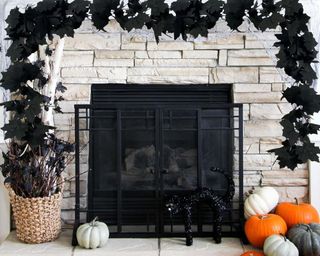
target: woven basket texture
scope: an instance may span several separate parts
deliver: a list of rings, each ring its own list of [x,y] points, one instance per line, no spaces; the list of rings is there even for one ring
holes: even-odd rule
[[[18,239],[26,243],[33,243],[31,244],[48,242],[57,239],[61,231],[61,221],[60,214],[61,210],[62,192],[57,193],[49,197],[25,198],[17,195],[11,187],[7,185],[7,188],[9,192],[10,201],[12,206],[13,216],[16,227],[16,234]]]

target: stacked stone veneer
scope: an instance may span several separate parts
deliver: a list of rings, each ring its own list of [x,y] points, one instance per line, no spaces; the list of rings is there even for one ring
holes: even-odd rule
[[[297,171],[281,170],[275,162],[275,157],[269,154],[267,150],[280,146],[282,130],[279,124],[280,118],[291,109],[290,105],[281,100],[281,92],[285,85],[283,78],[276,69],[274,61],[269,55],[274,49],[265,50],[265,43],[270,46],[274,40],[274,32],[268,32],[258,36],[264,38],[264,43],[257,39],[256,35],[252,33],[236,33],[224,34],[226,27],[222,21],[209,35],[207,39],[190,40],[186,42],[181,40],[175,41],[169,36],[164,36],[158,46],[155,41],[152,32],[144,31],[138,31],[129,34],[123,31],[115,21],[106,27],[107,32],[97,32],[93,30],[91,24],[88,20],[77,32],[74,38],[66,41],[63,64],[61,70],[62,83],[69,89],[64,93],[65,101],[61,104],[65,114],[55,114],[55,121],[58,128],[58,134],[66,139],[74,140],[74,104],[81,103],[89,103],[90,95],[90,88],[92,83],[123,83],[200,84],[233,83],[233,90],[234,102],[244,104],[244,177],[245,191],[254,186],[273,186],[279,191],[282,200],[292,200],[296,197],[304,200],[308,200],[308,172],[306,166],[301,166]],[[67,222],[72,222],[73,216],[74,200],[75,186],[74,181],[66,181],[63,204],[63,219]],[[82,203],[85,204],[86,186],[86,173],[81,178],[81,191],[83,198]],[[66,176],[70,178],[74,175],[74,164],[67,167]],[[82,171],[86,170],[87,158],[84,150],[82,160]]]

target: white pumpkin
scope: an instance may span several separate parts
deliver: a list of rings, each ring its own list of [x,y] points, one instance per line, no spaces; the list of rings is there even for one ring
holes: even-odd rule
[[[266,255],[267,256],[299,256],[299,252],[296,246],[290,241],[285,237],[281,235],[271,235],[266,239],[264,243],[263,250]]]
[[[244,206],[244,214],[246,219],[250,218],[251,216],[268,214],[270,212],[275,208],[279,201],[279,195],[277,191],[273,188],[271,187],[264,187],[256,190],[251,194],[249,196],[245,201]]]
[[[102,222],[96,221],[96,217],[92,222],[83,224],[78,227],[76,234],[77,240],[79,245],[82,247],[89,249],[94,249],[99,247],[103,247],[107,242],[109,238],[109,230],[106,224]]]

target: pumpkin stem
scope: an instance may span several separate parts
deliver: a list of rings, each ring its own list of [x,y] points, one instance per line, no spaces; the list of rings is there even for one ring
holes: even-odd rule
[[[299,205],[299,202],[297,198],[296,197],[294,198],[295,200],[296,205]]]
[[[287,239],[285,235],[281,233],[279,235],[283,237],[285,242],[287,241]]]
[[[310,232],[311,230],[310,226],[307,224],[300,224],[305,227],[306,227],[306,231]]]
[[[91,226],[94,226],[95,222],[98,220],[98,216],[96,216],[91,222]]]
[[[254,194],[255,187],[253,185],[252,188],[247,192],[245,192],[249,194],[248,195]]]
[[[268,215],[261,215],[258,217],[262,220],[268,218]]]
[[[312,231],[309,225],[308,224],[304,224],[303,223],[299,224],[301,227],[305,227],[307,229],[305,230],[309,232]]]

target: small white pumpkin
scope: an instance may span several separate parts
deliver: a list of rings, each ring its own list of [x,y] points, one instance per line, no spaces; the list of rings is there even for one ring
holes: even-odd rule
[[[280,235],[271,235],[266,239],[264,243],[263,250],[266,255],[267,256],[299,256],[299,252],[296,246],[284,236]]]
[[[77,230],[76,235],[79,246],[89,249],[94,249],[99,247],[103,247],[107,242],[109,238],[109,230],[106,224],[102,222],[97,221],[97,216],[94,220],[89,223],[86,223],[79,226]]]
[[[279,201],[279,195],[277,191],[273,188],[271,187],[264,187],[253,191],[245,201],[244,206],[244,214],[246,219],[250,218],[251,216],[268,214],[270,212],[275,208]]]

